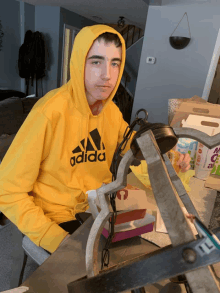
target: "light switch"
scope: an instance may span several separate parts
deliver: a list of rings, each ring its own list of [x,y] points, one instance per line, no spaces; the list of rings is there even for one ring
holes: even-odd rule
[[[147,57],[146,62],[150,64],[155,64],[156,60],[156,58],[154,57]]]

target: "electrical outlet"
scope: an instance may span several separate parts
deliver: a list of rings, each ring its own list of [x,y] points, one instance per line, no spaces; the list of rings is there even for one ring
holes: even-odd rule
[[[156,60],[156,58],[152,57],[147,57],[146,62],[150,64],[155,64]]]

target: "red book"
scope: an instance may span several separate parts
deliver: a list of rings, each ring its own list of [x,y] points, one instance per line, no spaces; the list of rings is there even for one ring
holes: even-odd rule
[[[121,241],[121,240],[137,236],[153,231],[153,226],[155,221],[155,217],[147,213],[146,213],[144,218],[139,220],[132,221],[116,225],[115,225],[114,229],[115,235],[112,241],[113,242]],[[106,239],[109,235],[110,229],[109,223],[107,221],[103,229],[102,233]]]
[[[137,220],[142,219],[144,218],[146,213],[146,209],[136,209],[138,210],[127,211],[123,211],[117,212],[116,222],[115,225],[116,225],[120,224]],[[110,217],[110,221],[111,223],[111,219]]]

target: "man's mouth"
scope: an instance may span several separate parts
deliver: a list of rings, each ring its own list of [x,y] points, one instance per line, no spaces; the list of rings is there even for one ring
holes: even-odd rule
[[[108,92],[107,91],[109,87],[98,87],[100,91],[104,92]]]
[[[109,86],[97,86],[100,87],[105,88],[109,88]]]

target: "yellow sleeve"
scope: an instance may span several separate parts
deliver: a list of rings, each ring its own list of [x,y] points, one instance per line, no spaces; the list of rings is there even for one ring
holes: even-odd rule
[[[0,166],[0,210],[11,222],[15,224],[22,233],[26,235],[38,246],[40,246],[52,253],[56,250],[59,245],[68,233],[57,224],[47,217],[45,215],[41,207],[34,204],[34,197],[27,194],[32,191],[35,182],[39,174],[41,162],[46,159],[49,152],[52,139],[52,126],[50,121],[46,116],[35,109],[31,111],[16,135],[3,160]]]

